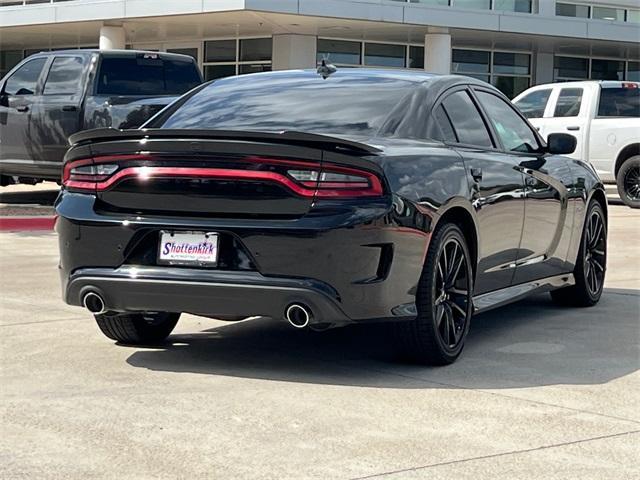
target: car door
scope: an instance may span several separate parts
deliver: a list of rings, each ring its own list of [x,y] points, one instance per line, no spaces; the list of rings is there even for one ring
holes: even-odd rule
[[[475,290],[476,295],[511,286],[523,226],[524,212],[523,176],[513,156],[500,152],[486,121],[481,114],[469,89],[465,87],[459,87],[449,92],[436,109],[435,114],[438,122],[444,130],[449,131],[445,138],[448,144],[455,148],[463,158],[470,177],[471,200],[476,213],[479,237],[478,242],[478,257]]]
[[[569,157],[577,159],[586,159],[587,151],[586,140],[588,136],[590,104],[588,92],[585,86],[568,85],[556,87],[547,110],[548,113],[540,124],[535,124],[542,138],[546,140],[551,133],[568,133],[577,138],[576,150]]]
[[[512,158],[512,164],[524,175],[525,189],[525,211],[522,237],[515,264],[514,285],[534,280],[561,274],[565,272],[565,262],[573,219],[573,213],[569,208],[569,191],[573,181],[568,159],[561,156],[547,155],[544,146],[529,124],[513,107],[510,102],[503,98],[496,91],[474,87],[474,94],[492,126],[502,151]]]
[[[48,171],[50,175],[59,171],[64,154],[68,148],[67,138],[80,129],[82,102],[84,91],[87,57],[79,55],[56,55],[48,67],[41,95],[34,101],[30,122],[30,134],[32,142],[35,146],[30,154],[42,171]]]
[[[31,170],[32,159],[29,147],[31,140],[29,136],[29,124],[33,105],[39,92],[41,74],[47,61],[47,57],[39,57],[28,61],[19,67],[4,81],[0,95],[0,158],[2,162],[2,169],[5,173],[14,174],[28,174]]]

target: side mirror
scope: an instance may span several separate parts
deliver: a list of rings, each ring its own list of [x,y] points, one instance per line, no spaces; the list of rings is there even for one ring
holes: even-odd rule
[[[577,139],[573,135],[562,133],[553,133],[549,135],[547,141],[547,151],[552,154],[564,155],[573,153],[575,151],[577,144]]]

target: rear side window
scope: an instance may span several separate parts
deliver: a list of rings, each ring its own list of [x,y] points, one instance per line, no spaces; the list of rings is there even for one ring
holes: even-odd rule
[[[80,93],[81,87],[82,76],[84,68],[83,59],[80,57],[56,57],[53,62],[49,71],[45,84],[43,93],[46,95],[72,95]]]
[[[500,139],[504,149],[508,151],[531,153],[539,150],[539,144],[532,130],[527,124],[506,101],[493,94],[477,90],[476,94],[481,104],[494,127],[496,134]]]
[[[200,84],[200,77],[195,62],[161,58],[160,55],[147,54],[134,57],[130,56],[124,57],[103,57],[101,63],[97,79],[97,94],[102,95],[180,95]]]
[[[516,102],[517,106],[524,115],[528,118],[542,118],[544,115],[545,109],[551,93],[551,89],[540,90],[534,91],[524,96]]]
[[[478,110],[468,93],[464,91],[459,91],[448,96],[442,103],[443,107],[451,121],[459,143],[464,144],[490,148],[493,147],[492,141],[490,135]]]
[[[435,113],[435,117],[436,121],[440,128],[442,135],[442,139],[447,142],[457,143],[458,141],[454,130],[450,120],[442,104],[437,109]]]
[[[575,117],[579,115],[583,96],[583,88],[562,88],[557,101],[554,112],[554,117]]]
[[[633,86],[633,88],[629,87],[617,88],[601,88],[598,111],[598,117],[640,117],[640,89],[634,84],[628,84]]]
[[[10,95],[33,95],[35,92],[38,79],[47,60],[46,58],[38,58],[27,62],[16,71],[11,76],[7,81],[5,85],[4,93]]]

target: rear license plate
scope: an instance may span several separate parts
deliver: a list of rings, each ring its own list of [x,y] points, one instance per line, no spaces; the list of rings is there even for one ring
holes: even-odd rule
[[[218,233],[192,232],[173,232],[161,231],[158,258],[158,263],[162,264],[179,265],[206,266],[216,266],[218,257]]]

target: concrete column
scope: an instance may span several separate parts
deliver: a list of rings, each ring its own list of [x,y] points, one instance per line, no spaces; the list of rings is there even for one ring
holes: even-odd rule
[[[273,70],[301,69],[316,68],[316,55],[317,47],[316,36],[295,34],[281,34],[273,36],[272,65]]]
[[[451,58],[452,54],[451,41],[451,35],[447,29],[431,29],[430,27],[429,32],[425,36],[425,57],[424,61],[425,71],[438,74],[451,74]]]
[[[537,0],[537,11],[539,15],[544,16],[555,16],[555,7],[556,9],[555,3],[557,2],[550,0]]]
[[[126,40],[125,29],[120,26],[105,26],[107,25],[101,27],[100,32],[99,48],[103,50],[126,49]]]
[[[552,83],[554,80],[553,76],[554,72],[554,55],[551,53],[539,52],[534,54],[535,56],[535,66],[533,84],[536,85],[547,83]]]

